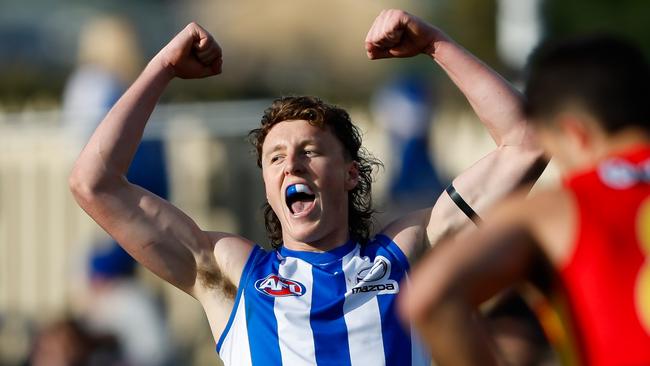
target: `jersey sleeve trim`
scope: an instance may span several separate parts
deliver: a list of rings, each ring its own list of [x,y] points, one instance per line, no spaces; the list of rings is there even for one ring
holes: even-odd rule
[[[242,294],[244,288],[247,282],[254,264],[259,256],[259,254],[264,252],[260,246],[255,245],[249,256],[245,265],[242,271],[238,288],[234,303],[227,323],[217,343],[216,348],[217,353],[219,353],[222,345],[229,331],[232,324],[237,311]]]

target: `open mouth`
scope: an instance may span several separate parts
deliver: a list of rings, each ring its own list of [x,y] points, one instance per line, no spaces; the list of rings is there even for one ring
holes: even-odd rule
[[[307,185],[303,184],[294,184],[287,187],[286,192],[285,199],[288,207],[292,214],[298,215],[310,209],[313,205],[314,199],[315,201],[315,196],[311,189]]]

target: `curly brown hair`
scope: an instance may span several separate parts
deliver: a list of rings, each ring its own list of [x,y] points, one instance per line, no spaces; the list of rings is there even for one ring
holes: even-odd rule
[[[250,131],[249,140],[256,150],[257,156],[257,164],[261,169],[262,149],[265,138],[273,126],[279,122],[291,120],[307,120],[310,124],[323,128],[328,128],[342,144],[346,160],[358,162],[359,180],[355,188],[348,192],[348,223],[351,238],[363,244],[369,240],[372,224],[372,216],[375,211],[372,207],[371,191],[372,175],[375,168],[382,166],[381,162],[370,154],[362,145],[362,137],[358,128],[354,125],[346,111],[334,105],[328,104],[313,96],[290,96],[276,99],[265,111],[259,128]],[[282,244],[282,228],[278,218],[267,201],[263,206],[266,230],[272,246],[278,249]]]

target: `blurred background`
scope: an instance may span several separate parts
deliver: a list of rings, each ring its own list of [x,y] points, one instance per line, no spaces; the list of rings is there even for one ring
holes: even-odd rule
[[[177,80],[171,83],[149,125],[128,178],[171,200],[206,229],[236,232],[266,245],[260,208],[264,198],[261,176],[245,138],[248,131],[257,126],[264,109],[279,95],[314,94],[346,108],[364,133],[367,148],[386,164],[378,174],[373,196],[379,211],[376,228],[397,213],[432,204],[449,179],[491,149],[492,143],[461,95],[427,56],[401,60],[368,61],[362,42],[375,16],[384,8],[402,8],[435,24],[514,83],[520,86],[527,56],[540,40],[594,31],[607,31],[628,36],[650,53],[650,3],[646,0],[428,0],[283,1],[127,0],[1,0],[0,5],[0,365],[70,365],[74,361],[94,365],[219,365],[207,322],[198,303],[135,265],[74,203],[67,187],[67,175],[83,144],[104,115],[146,63],[184,24],[195,20],[211,31],[224,50],[224,74],[200,81]],[[544,182],[555,182],[552,166],[545,174]]]

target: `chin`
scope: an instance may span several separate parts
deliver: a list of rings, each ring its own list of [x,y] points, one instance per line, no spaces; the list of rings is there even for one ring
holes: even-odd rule
[[[293,228],[293,230],[287,230],[284,237],[285,241],[290,240],[308,244],[315,242],[322,236],[317,227],[306,227],[304,228]]]

